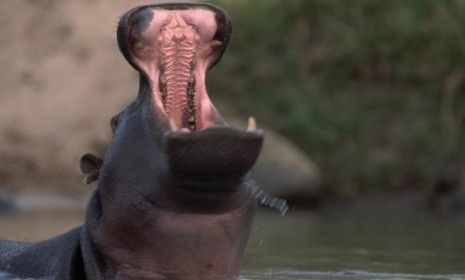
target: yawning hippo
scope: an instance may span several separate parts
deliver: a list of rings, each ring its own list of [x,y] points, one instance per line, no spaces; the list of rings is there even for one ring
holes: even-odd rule
[[[53,239],[33,244],[4,241],[0,241],[0,271],[22,277],[61,279],[227,279],[238,276],[242,254],[248,239],[256,205],[257,197],[270,204],[270,200],[253,183],[250,173],[262,147],[263,133],[256,129],[255,119],[250,118],[247,129],[236,129],[225,123],[210,100],[205,87],[205,73],[220,60],[230,37],[231,25],[226,11],[211,5],[201,4],[161,4],[138,7],[123,15],[118,25],[117,36],[119,47],[127,61],[141,74],[137,98],[111,121],[113,137],[103,160],[87,154],[82,158],[81,167],[88,174],[87,183],[98,179],[98,185],[89,203],[84,225]]]

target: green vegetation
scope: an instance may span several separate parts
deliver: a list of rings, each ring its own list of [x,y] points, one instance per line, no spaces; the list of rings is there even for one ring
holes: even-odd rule
[[[214,96],[232,104],[243,114],[254,114],[260,123],[273,127],[289,137],[313,158],[323,171],[325,181],[344,197],[382,189],[393,190],[430,187],[441,178],[453,180],[457,174],[448,171],[457,166],[456,158],[465,155],[462,151],[464,142],[465,102],[465,1],[407,0],[378,1],[284,0],[238,1],[217,0],[212,2],[230,11],[234,25],[232,41],[220,66],[210,73],[209,86]]]

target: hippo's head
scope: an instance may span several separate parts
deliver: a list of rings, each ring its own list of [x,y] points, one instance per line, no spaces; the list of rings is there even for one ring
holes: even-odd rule
[[[205,84],[206,72],[219,61],[227,45],[231,32],[231,23],[226,12],[214,6],[203,4],[158,4],[139,7],[131,10],[121,17],[117,31],[118,44],[125,58],[141,74],[138,97],[124,110],[112,119],[113,138],[102,163],[98,162],[99,177],[97,189],[90,204],[85,225],[99,258],[95,270],[109,279],[175,279],[220,279],[238,275],[240,261],[249,233],[255,207],[255,199],[245,183],[261,149],[264,134],[255,128],[255,121],[251,118],[247,129],[233,128],[224,121],[209,98]]]

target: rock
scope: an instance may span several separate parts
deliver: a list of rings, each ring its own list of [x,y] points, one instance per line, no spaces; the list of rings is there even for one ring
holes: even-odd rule
[[[454,213],[463,214],[465,214],[465,172],[463,172],[462,177],[457,187],[452,203],[452,209]]]
[[[0,191],[0,213],[9,212],[14,210],[14,207],[12,198],[10,197],[5,193]]]
[[[443,170],[440,170],[440,178],[434,184],[430,190],[426,201],[426,206],[432,211],[446,213],[452,213],[461,215],[465,215],[465,152],[452,157],[448,163],[443,166]]]
[[[292,200],[296,197],[301,197],[305,200],[312,199],[319,194],[321,174],[315,163],[310,159],[294,144],[283,136],[269,128],[265,128],[265,140],[262,153],[254,169],[254,176],[259,185],[266,191],[275,196]],[[226,116],[225,118],[236,127],[245,127],[246,121],[240,120],[236,117]],[[263,128],[260,124],[258,119],[258,128]],[[309,203],[304,201],[303,203]]]
[[[314,162],[305,156],[303,152],[286,138],[270,129],[266,129],[266,135],[265,142],[262,154],[256,166],[254,175],[259,183],[269,192],[276,195],[301,192],[315,193],[319,190],[320,172]]]

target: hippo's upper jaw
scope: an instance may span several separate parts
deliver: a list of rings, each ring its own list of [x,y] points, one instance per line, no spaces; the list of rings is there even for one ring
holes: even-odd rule
[[[126,58],[133,67],[146,77],[150,86],[153,105],[170,124],[171,130],[184,132],[197,131],[216,125],[224,125],[224,121],[220,117],[208,96],[205,84],[205,75],[208,69],[218,62],[228,43],[231,28],[227,14],[218,8],[209,5],[189,4],[160,4],[162,5],[145,6],[129,11],[120,21],[118,32],[118,40],[120,48]]]

